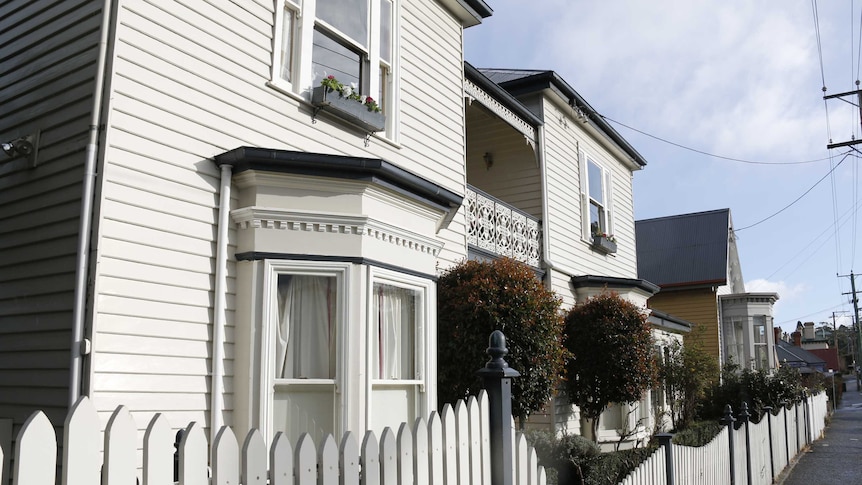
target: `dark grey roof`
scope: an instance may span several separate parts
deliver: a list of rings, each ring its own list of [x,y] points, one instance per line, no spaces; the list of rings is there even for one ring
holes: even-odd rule
[[[776,341],[776,353],[780,364],[785,362],[792,367],[798,367],[825,368],[826,361],[812,353],[805,350],[800,347],[795,346],[783,340]]]
[[[547,89],[554,91],[570,105],[580,110],[591,124],[630,156],[637,165],[644,167],[647,163],[643,156],[632,146],[582,97],[564,80],[555,72],[551,70],[488,69],[483,68],[478,70],[492,81],[498,84],[514,96],[531,93]]]
[[[654,325],[673,331],[682,332],[690,332],[693,324],[690,322],[660,311],[655,309],[650,309],[649,322]]]
[[[635,221],[638,271],[638,277],[652,282],[664,288],[680,286],[723,285],[727,283],[728,265],[728,243],[730,224],[730,209],[717,210]]]
[[[499,102],[511,110],[530,124],[535,127],[542,125],[542,121],[531,111],[507,91],[500,87],[497,83],[490,79],[469,63],[465,61],[464,64],[465,77],[491,95]]]

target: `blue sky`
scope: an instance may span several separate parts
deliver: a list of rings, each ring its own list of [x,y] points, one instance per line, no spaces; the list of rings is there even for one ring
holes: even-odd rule
[[[862,0],[822,0],[816,4],[817,22],[811,1],[791,0],[697,0],[619,0],[611,2],[576,0],[546,0],[529,2],[493,1],[494,15],[465,33],[465,59],[477,67],[555,70],[622,134],[648,160],[648,166],[634,176],[636,218],[641,219],[730,207],[737,234],[742,269],[747,291],[777,291],[781,297],[775,308],[775,322],[787,331],[795,328],[796,321],[831,321],[833,311],[851,315],[850,279],[835,276],[862,271],[862,217],[858,159],[845,148],[826,150],[830,137],[834,143],[860,137],[860,116],[855,107],[837,100],[824,103],[822,86],[831,94],[855,90],[859,72]],[[653,137],[724,157],[769,164],[744,163],[701,154],[657,140]],[[744,230],[784,208],[809,190],[798,202],[766,221]]]

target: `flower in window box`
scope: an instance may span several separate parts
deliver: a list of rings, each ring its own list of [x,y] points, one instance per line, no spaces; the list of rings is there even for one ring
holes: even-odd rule
[[[385,126],[385,117],[375,100],[369,96],[360,95],[355,85],[345,85],[330,75],[322,79],[319,86],[313,89],[311,102],[317,109],[326,111],[347,121],[359,127],[368,132],[375,132],[382,131]]]
[[[594,249],[605,254],[615,253],[617,250],[615,236],[600,232],[593,232],[593,243],[592,245]]]

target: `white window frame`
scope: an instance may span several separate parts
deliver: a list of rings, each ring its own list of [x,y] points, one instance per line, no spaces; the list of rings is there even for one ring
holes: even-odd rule
[[[399,0],[391,0],[391,22],[390,39],[391,49],[389,62],[383,61],[380,54],[381,45],[380,28],[381,2],[390,0],[369,0],[368,49],[359,45],[330,25],[315,16],[317,0],[275,0],[275,22],[270,86],[300,101],[310,102],[313,77],[312,64],[313,38],[315,27],[319,27],[366,54],[360,70],[366,88],[359,94],[373,97],[384,108],[387,124],[384,136],[395,141],[397,137],[397,119],[399,96],[399,64],[400,40],[399,32],[400,4]],[[292,43],[293,51],[291,68],[292,80],[288,81],[281,77],[282,63],[281,54],[286,8],[293,12],[295,20]],[[380,80],[380,68],[385,65],[388,69],[387,84],[384,91],[389,97],[384,100],[376,99],[381,91]]]
[[[375,388],[414,386],[416,391],[414,412],[416,416],[424,416],[429,412],[434,404],[429,401],[436,398],[433,387],[436,380],[436,354],[432,350],[436,348],[436,340],[430,324],[436,321],[436,285],[431,280],[377,267],[369,267],[367,286],[366,344],[366,349],[372,349],[374,333],[372,328],[377,319],[373,312],[374,284],[380,283],[417,291],[419,293],[421,310],[417,313],[421,318],[414,333],[414,379],[377,379],[374,371],[377,364],[376,357],[372,356],[370,350],[366,353],[366,375],[371,376],[367,381],[366,397],[367,395],[365,420],[369,427],[373,421],[373,392]]]
[[[590,194],[589,166],[592,162],[601,172],[602,189],[604,200],[603,206],[604,232],[609,235],[614,235],[613,187],[613,179],[611,171],[595,157],[580,149],[578,153],[580,184],[582,228],[582,238],[587,242],[592,243],[593,236],[591,227],[590,212],[592,201]]]
[[[351,268],[351,263],[283,260],[264,260],[263,280],[262,323],[260,350],[260,364],[261,388],[259,392],[259,411],[261,419],[260,429],[267,442],[273,437],[275,385],[279,384],[290,385],[334,385],[336,400],[344,400],[344,380],[345,350],[344,343],[355,337],[351,333],[351,325],[346,324],[349,320]],[[336,342],[336,370],[334,379],[290,379],[276,378],[275,366],[276,340],[275,336],[278,323],[277,298],[278,275],[299,275],[335,277],[338,287]],[[346,428],[346,413],[339,410],[343,407],[336,402],[333,421],[338,429],[333,430],[333,436],[340,436]]]

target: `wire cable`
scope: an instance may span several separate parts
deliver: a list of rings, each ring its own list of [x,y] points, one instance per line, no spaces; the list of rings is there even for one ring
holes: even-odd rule
[[[749,164],[768,165],[793,165],[806,164],[829,160],[830,157],[809,160],[789,162],[777,162],[755,161],[719,155],[694,148],[677,143],[643,131],[608,117],[597,112],[596,115],[605,120],[661,142],[686,150],[711,157],[719,159]]]
[[[809,188],[801,195],[793,201],[776,212],[757,222],[741,228],[735,229],[734,232],[737,232],[754,227],[778,215],[795,204],[811,191],[824,180],[832,174],[851,153],[852,152],[846,152],[840,161],[830,169],[830,171]]]

